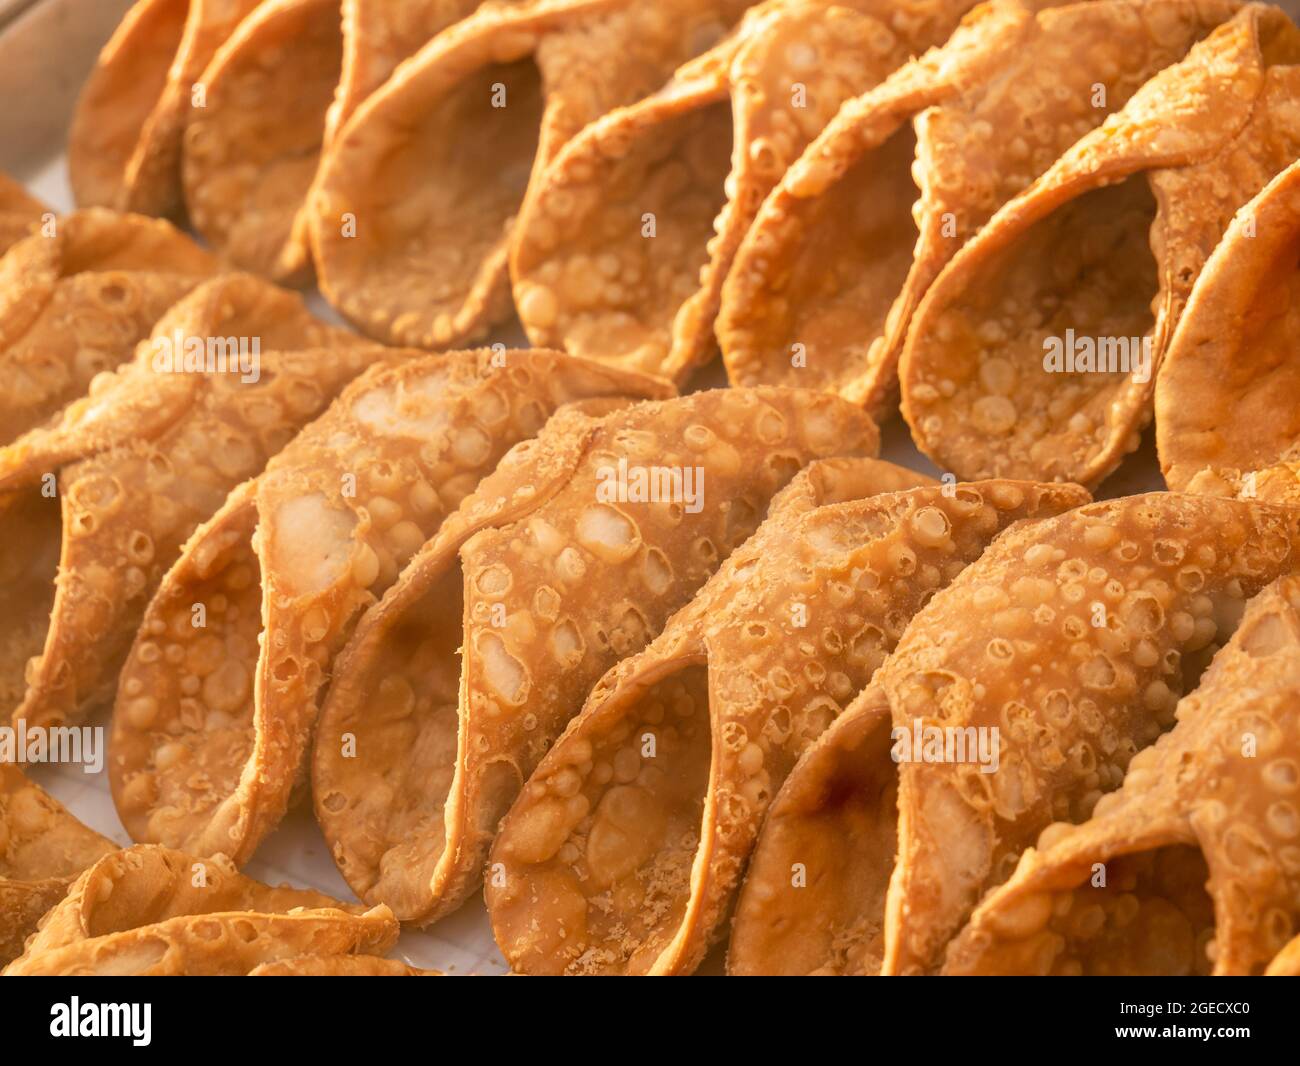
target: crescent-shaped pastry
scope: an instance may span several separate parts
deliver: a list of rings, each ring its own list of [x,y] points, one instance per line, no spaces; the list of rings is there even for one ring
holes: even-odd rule
[[[116,844],[85,826],[15,766],[0,761],[0,967],[21,954],[27,937],[35,931],[40,918],[66,894],[74,878],[100,857],[117,849]]]
[[[395,946],[400,926],[385,906],[357,914],[334,907],[318,908],[300,907],[284,913],[231,911],[179,916],[152,924],[131,928],[21,957],[6,968],[3,976],[247,976],[260,965],[309,954],[320,955],[383,954]]]
[[[1300,348],[1300,244],[1300,165],[1291,165],[1239,212],[1199,276],[1157,379],[1155,399],[1157,445],[1166,480],[1172,490],[1256,499],[1300,504],[1300,369],[1294,355]]]
[[[28,193],[24,187],[0,171],[0,257],[16,243],[30,235],[34,227],[50,209],[42,202]]]
[[[0,259],[0,374],[6,385],[0,393],[0,446],[58,413],[70,401],[85,394],[94,376],[128,361],[138,341],[145,338],[164,311],[216,270],[215,260],[167,222],[89,208],[56,219],[52,235],[39,231],[17,242]]]
[[[683,66],[659,92],[594,122],[568,143],[545,172],[518,223],[511,261],[515,303],[531,340],[681,381],[716,352],[713,330],[723,282],[736,251],[765,197],[794,159],[848,99],[872,87],[915,54],[946,39],[971,0],[839,0],[772,0],[751,10],[737,31],[707,54]]]
[[[540,764],[504,821],[492,853],[487,899],[498,943],[515,970],[532,973],[677,974],[692,972],[722,933],[766,808],[798,757],[841,712],[890,653],[915,612],[985,550],[997,533],[1018,522],[1050,516],[1090,501],[1080,488],[1004,481],[939,486],[899,468],[860,461],[858,477],[839,484],[840,492],[814,500],[778,498],[766,522],[644,652],[624,660],[599,683],[578,717]]]
[[[901,365],[903,410],[918,446],[938,464],[964,478],[1007,476],[1076,481],[1093,487],[1138,445],[1140,432],[1151,417],[1155,378],[1194,283],[1236,210],[1300,155],[1300,113],[1291,105],[1300,89],[1300,32],[1278,8],[1253,3],[1144,85],[1120,111],[1073,146],[1035,184],[1006,205],[946,266],[916,311]]]
[[[915,973],[932,971],[984,892],[1010,877],[1020,854],[1051,821],[1086,821],[1101,795],[1118,787],[1133,756],[1172,726],[1178,697],[1194,685],[1205,663],[1236,627],[1247,601],[1269,582],[1300,568],[1300,512],[1261,504],[1158,493],[1092,504],[1005,534],[919,613],[871,684],[797,764],[771,807],[738,906],[728,964],[734,973]]]
[[[1031,183],[1072,143],[1121,106],[1150,75],[1181,58],[1192,44],[1236,10],[1232,3],[1177,0],[1108,0],[1033,11],[1026,3],[985,4],[970,14],[945,46],[909,63],[876,89],[847,104],[769,195],[739,252],[724,291],[717,331],[733,383],[780,382],[834,390],[874,410],[886,407],[896,391],[898,359],[915,306],[946,262],[1001,206]]]
[[[551,413],[570,402],[618,403],[667,393],[659,381],[550,352],[500,349],[432,356],[374,367],[355,382],[254,479],[243,483],[190,539],[149,606],[121,677],[112,725],[109,770],[117,811],[134,840],[164,843],[200,855],[225,853],[242,865],[283,815],[304,764],[323,687],[359,615],[394,583],[401,569],[511,446],[536,434]]]
[[[107,854],[83,871],[62,900],[42,920],[39,931],[28,941],[22,961],[78,943],[182,917],[227,912],[283,914],[306,908],[331,908],[359,915],[368,908],[344,903],[314,890],[270,886],[239,873],[225,856],[201,858],[155,845],[138,845]]]
[[[104,48],[79,97],[68,141],[69,176],[77,203],[151,215],[173,215],[181,206],[180,167],[182,134],[192,109],[203,105],[194,95],[202,72],[216,50],[260,0],[136,0]]]
[[[1296,754],[1300,747],[1300,578],[1290,577],[1272,585],[1252,600],[1234,637],[1218,652],[1196,690],[1179,701],[1174,729],[1131,760],[1121,788],[1099,800],[1088,822],[1049,825],[1022,857],[1012,878],[980,903],[962,934],[948,947],[945,974],[1261,975],[1300,927],[1300,819]]]
[[[749,4],[743,0],[530,0],[506,5],[487,5],[434,39],[359,107],[331,147],[311,206],[311,233],[321,288],[332,304],[364,333],[389,343],[441,348],[479,338],[510,313],[507,255],[511,232],[535,178],[565,142],[589,122],[660,87],[678,65],[715,44]]]
[[[604,418],[548,427],[535,445],[515,451],[414,561],[376,609],[367,614],[335,672],[314,751],[313,790],[317,816],[343,875],[362,899],[389,903],[402,920],[425,924],[454,909],[477,887],[497,825],[537,764],[609,666],[641,650],[759,524],[773,496],[807,463],[823,457],[872,455],[878,449],[878,430],[865,414],[832,396],[778,388],[712,391],[619,412]]]
[[[152,594],[193,529],[212,515],[235,485],[255,474],[366,365],[401,355],[374,345],[357,346],[357,337],[313,319],[299,297],[249,275],[222,275],[198,287],[162,316],[131,362],[97,378],[89,396],[69,404],[60,417],[0,449],[0,535],[11,548],[0,563],[0,638],[0,713],[36,726],[71,724],[111,697],[127,648]]]
[[[340,10],[339,0],[264,0],[216,54],[203,74],[205,105],[194,111],[186,131],[183,173],[187,208],[195,227],[235,265],[285,282],[306,283],[310,274],[310,254],[305,207],[321,166],[322,156],[357,106],[427,41],[480,6],[476,0],[345,0]]]

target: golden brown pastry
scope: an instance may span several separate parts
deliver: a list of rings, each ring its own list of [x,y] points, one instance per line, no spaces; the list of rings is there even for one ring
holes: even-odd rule
[[[0,967],[19,955],[28,936],[35,931],[39,919],[66,894],[73,879],[102,855],[117,849],[113,842],[88,828],[12,764],[0,762]]]
[[[1300,166],[1292,164],[1239,211],[1199,276],[1157,379],[1155,399],[1157,444],[1166,481],[1172,490],[1293,503],[1300,502],[1300,370],[1294,357],[1300,342],[1300,266]]]
[[[1118,787],[1133,756],[1172,726],[1178,698],[1194,686],[1204,664],[1235,629],[1247,601],[1266,584],[1300,566],[1300,512],[1262,504],[1155,493],[1088,505],[1005,534],[919,613],[871,684],[796,765],[770,810],[738,905],[728,963],[733,973],[913,973],[933,971],[985,891],[1009,878],[1022,851],[1053,821],[1085,822],[1102,795]]]
[[[537,175],[558,149],[587,123],[660,87],[682,62],[711,48],[749,5],[745,0],[527,0],[509,4],[488,4],[433,40],[357,109],[328,153],[311,210],[311,234],[322,291],[337,309],[365,333],[389,343],[439,348],[481,337],[511,310],[506,261],[511,231]]]
[[[548,351],[481,350],[418,358],[371,367],[254,479],[244,482],[190,539],[150,603],[121,677],[112,725],[110,775],[117,812],[133,839],[163,843],[200,855],[225,853],[242,865],[283,815],[303,769],[325,683],[360,614],[392,585],[400,571],[511,446],[534,435],[557,407],[577,400],[605,404],[665,394],[665,386],[653,380]]]
[[[1300,923],[1300,870],[1296,861],[1296,839],[1300,832],[1296,754],[1300,749],[1300,578],[1290,577],[1271,585],[1252,600],[1235,635],[1217,654],[1196,690],[1179,701],[1174,729],[1132,759],[1120,789],[1098,801],[1090,819],[1080,825],[1056,823],[1042,830],[1036,848],[1027,849],[1010,880],[983,900],[959,937],[948,947],[945,974],[1259,975],[1279,956]]]
[[[311,273],[306,206],[326,152],[347,118],[397,67],[437,33],[474,11],[479,0],[343,0],[264,0],[217,53],[204,73],[205,107],[194,112],[186,131],[183,173],[186,204],[195,227],[236,265],[288,283],[305,284]]]
[[[6,385],[0,392],[0,446],[58,413],[69,402],[85,394],[95,376],[128,360],[138,342],[146,337],[163,312],[216,270],[215,260],[167,222],[89,208],[58,218],[51,232],[43,230],[17,242],[0,258],[0,373]]]
[[[129,363],[96,378],[89,395],[70,403],[60,416],[0,450],[0,535],[12,548],[0,561],[0,651],[0,715],[43,726],[73,723],[112,696],[123,658],[149,599],[195,526],[212,515],[230,490],[260,469],[366,365],[401,354],[374,345],[358,346],[356,337],[312,318],[300,298],[251,276],[231,274],[206,281],[164,314]]]
[[[627,409],[604,418],[557,420],[532,444],[513,452],[414,560],[379,605],[364,618],[334,674],[314,751],[313,790],[316,813],[342,873],[362,899],[387,902],[402,920],[425,924],[456,908],[477,886],[497,825],[537,764],[609,666],[641,650],[759,523],[773,496],[807,463],[820,457],[874,455],[878,433],[867,415],[834,397],[787,389],[724,389]]]
[[[915,306],[949,258],[1008,200],[1022,191],[1068,147],[1120,106],[1155,72],[1183,57],[1190,46],[1236,9],[1230,2],[1115,0],[1061,6],[1012,2],[980,5],[945,45],[908,64],[875,89],[846,105],[770,194],[738,253],[724,291],[717,331],[733,383],[779,382],[834,390],[873,409],[885,409],[896,391],[898,359]]]
[[[372,955],[335,955],[331,956],[307,956],[259,965],[247,975],[254,976],[444,976],[439,971],[416,968],[396,960],[380,958]]]
[[[136,0],[105,47],[81,92],[69,137],[68,160],[71,183],[78,204],[155,215],[174,215],[181,205],[180,166],[182,135],[189,115],[206,104],[200,78],[213,53],[260,0]]]
[[[1300,89],[1300,32],[1279,9],[1253,3],[1193,48],[1186,59],[1152,77],[1106,124],[1081,139],[1032,186],[1009,203],[947,265],[915,314],[901,366],[903,409],[917,445],[941,466],[965,478],[1004,476],[1066,479],[1095,486],[1138,446],[1140,432],[1151,417],[1155,378],[1194,282],[1235,211],[1300,154],[1300,116],[1290,104]]]
[[[722,933],[768,803],[803,750],[837,717],[892,650],[913,614],[1007,527],[1089,502],[1078,487],[999,482],[938,486],[890,464],[832,460],[812,465],[773,505],[769,518],[645,651],[622,662],[597,685],[579,716],[542,761],[504,821],[492,855],[486,895],[498,942],[514,969],[531,973],[676,974],[691,972]],[[800,478],[821,477],[828,466],[838,475],[832,491],[809,499]]]
[[[511,262],[515,301],[531,340],[681,381],[716,352],[713,329],[723,282],[738,246],[766,196],[790,164],[847,100],[873,86],[915,54],[946,38],[972,0],[838,0],[771,0],[750,10],[738,30],[705,55],[684,65],[662,89],[587,126],[545,170],[517,226]]]
[[[45,916],[38,931],[28,942],[23,959],[105,936],[182,917],[223,912],[289,913],[304,908],[333,908],[359,915],[368,909],[363,906],[345,904],[314,890],[270,886],[241,874],[226,857],[201,858],[154,845],[138,845],[106,854],[82,872],[60,903]]]
[[[245,976],[261,965],[307,954],[326,956],[358,954],[383,954],[394,946],[400,929],[386,906],[359,913],[332,907],[315,908],[299,906],[285,912],[223,911],[180,915],[151,924],[131,927],[35,953],[29,951],[5,968],[4,976]]]

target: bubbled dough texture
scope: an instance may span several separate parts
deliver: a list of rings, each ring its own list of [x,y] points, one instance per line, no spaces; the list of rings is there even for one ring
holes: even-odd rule
[[[153,215],[172,215],[181,205],[180,164],[183,129],[192,108],[192,90],[216,49],[260,0],[138,0],[102,52],[79,97],[68,142],[69,176],[77,203]]]
[[[747,886],[736,931],[749,928],[748,942],[737,941],[735,969],[771,969],[797,962],[804,972],[915,972],[932,969],[980,894],[1009,875],[1020,852],[1050,820],[1086,820],[1099,797],[1119,785],[1130,757],[1172,724],[1175,702],[1237,623],[1246,600],[1270,580],[1294,569],[1299,530],[1292,515],[1276,507],[1150,494],[1091,506],[1008,533],[919,613],[892,658],[790,778],[759,845],[753,887]],[[917,723],[942,727],[998,727],[1001,744],[998,773],[982,776],[976,764],[890,763],[890,726],[912,730]],[[847,826],[864,841],[848,858],[837,842]],[[893,778],[900,780],[903,819],[894,833]],[[809,889],[791,888],[791,867],[805,863]],[[797,951],[784,961],[773,955],[791,943]],[[884,887],[893,867],[886,911]]]
[[[47,564],[0,581],[0,594],[25,604],[10,626],[26,635],[20,640],[30,661],[4,655],[4,711],[38,726],[74,722],[111,695],[124,653],[149,599],[191,532],[215,512],[231,489],[257,472],[368,363],[395,354],[355,346],[353,337],[313,319],[299,298],[248,275],[224,275],[200,286],[168,311],[154,326],[153,337],[257,337],[263,346],[256,384],[227,373],[158,375],[153,369],[154,345],[145,341],[133,361],[97,379],[88,396],[70,404],[55,423],[33,431],[0,452],[0,490],[12,487],[11,529],[40,529],[26,533],[35,560],[52,554],[58,561],[59,581]],[[45,496],[41,478],[56,473],[58,496]]]
[[[759,530],[730,556],[694,599],[671,618],[664,632],[643,651],[624,660],[599,682],[576,720],[547,755],[504,821],[490,861],[501,864],[507,880],[502,888],[490,881],[486,891],[497,938],[515,972],[626,972],[628,956],[640,950],[639,970],[647,969],[682,916],[673,875],[690,862],[701,819],[691,820],[691,785],[699,783],[682,772],[683,766],[708,775],[705,728],[690,693],[709,701],[698,674],[706,619],[717,617],[710,629],[720,631],[737,624],[731,605],[757,567],[767,564],[779,575],[796,551],[784,542],[793,535],[793,523],[819,506],[928,483],[928,478],[875,459],[820,460],[805,468],[775,497]],[[654,863],[645,880],[660,905],[653,915],[659,924],[638,929],[634,901],[623,899],[625,913],[610,909],[597,924],[627,930],[623,951],[589,945],[587,906],[556,853],[575,852],[573,814],[585,832],[590,832],[592,787],[631,785],[641,776],[640,737],[623,719],[648,714],[655,719],[657,757],[677,754],[669,763],[682,783],[676,788],[660,773],[647,803],[626,789],[628,813],[649,815],[633,824],[668,830],[664,809],[677,798],[686,810],[672,812],[673,841],[646,839],[640,863],[634,839],[642,830],[629,825],[627,834],[609,821],[595,836],[623,852],[610,866],[628,865],[627,874]],[[608,746],[614,731],[627,745],[597,772],[593,740]],[[803,718],[816,730],[829,708],[811,704]],[[786,706],[778,728],[788,741],[797,730]],[[674,671],[685,678],[677,687],[648,680]],[[619,798],[608,803],[610,817],[619,817]],[[664,748],[658,748],[659,726],[668,730]],[[781,676],[791,691],[798,682],[786,672]],[[712,931],[712,921],[700,923],[704,940]],[[613,903],[613,892],[600,895],[602,905]],[[645,706],[659,692],[664,697],[657,705]],[[689,971],[697,960],[674,967]],[[762,615],[755,624],[767,628]]]
[[[940,488],[921,489],[772,519],[644,654],[625,661],[602,682],[579,722],[544,764],[512,816],[515,830],[498,848],[515,890],[501,893],[504,940],[520,939],[511,952],[547,972],[691,971],[719,930],[767,805],[800,753],[829,725],[887,656],[917,608],[981,552],[999,528],[1037,512],[1053,513],[1088,500],[1082,490],[988,486],[988,504],[975,487],[948,498]],[[647,733],[659,742],[653,759],[641,758]],[[796,627],[790,611],[798,603],[806,610],[806,627]],[[704,867],[688,882],[693,860]]]
[[[659,87],[679,63],[711,45],[746,5],[733,0],[661,0],[655,4],[596,2],[558,4],[552,1],[484,9],[433,41],[360,109],[328,157],[312,213],[312,235],[323,292],[363,332],[391,342],[437,347],[480,337],[509,313],[506,254],[515,217],[524,203],[531,179],[580,128],[615,106],[629,104]],[[345,214],[357,217],[356,237],[343,237],[340,228]],[[504,86],[506,107],[492,107],[494,86]]]
[[[195,109],[185,131],[183,170],[186,206],[195,228],[234,265],[279,280],[294,283],[305,281],[309,268],[305,234],[295,231],[295,222],[317,171],[329,111],[343,64],[343,37],[338,0],[271,0],[261,5],[218,52],[202,76],[207,96],[205,108]]]
[[[1296,516],[1283,509],[1225,501],[1153,494],[1092,505],[1004,537],[922,612],[878,678],[892,708],[894,725],[998,726],[1003,743],[998,774],[982,775],[974,764],[905,763],[901,766],[899,860],[890,886],[885,971],[904,972],[931,968],[982,892],[1009,877],[1019,854],[1050,820],[1084,821],[1102,794],[1118,786],[1131,757],[1171,726],[1178,697],[1195,683],[1201,668],[1236,627],[1246,601],[1272,579],[1295,570],[1300,537]],[[1103,605],[1105,626],[1093,626],[1097,603]],[[987,620],[977,631],[967,625],[972,616]]]
[[[139,845],[110,853],[85,870],[72,885],[63,899],[41,920],[41,927],[25,948],[24,959],[76,943],[165,921],[176,917],[223,912],[287,913],[299,908],[335,908],[359,915],[367,909],[361,906],[347,905],[317,891],[285,887],[272,887],[240,874],[225,856],[203,859],[154,845]]]
[[[383,954],[395,944],[400,927],[384,907],[357,916],[332,908],[305,908],[289,913],[223,912],[185,916],[74,943],[16,961],[5,969],[5,976],[244,976],[261,964],[304,955]]]
[[[718,331],[731,374],[736,381],[812,379],[819,387],[838,389],[873,408],[888,402],[896,383],[896,366],[915,306],[946,262],[1000,207],[1045,171],[1067,147],[1122,105],[1151,74],[1181,57],[1192,43],[1232,12],[1226,4],[1122,3],[1070,5],[1034,14],[1011,7],[971,18],[944,48],[916,61],[838,115],[783,181],[764,209],[738,260]],[[788,357],[795,342],[807,348],[808,367],[792,368]],[[1092,107],[1096,84],[1105,86],[1105,107]],[[867,254],[878,266],[865,274],[860,265]],[[916,138],[902,129],[916,115]]]
[[[73,877],[102,855],[114,849],[113,843],[81,824],[55,800],[11,765],[0,763],[0,966],[21,953],[26,937],[33,932],[40,917],[65,894]]]
[[[915,26],[904,12],[895,21],[912,32],[899,38],[880,21],[880,5],[869,0],[837,6],[794,0],[755,7],[737,32],[704,57],[683,67],[663,90],[588,127],[552,163],[521,221],[512,263],[516,300],[522,323],[535,343],[549,343],[679,380],[713,353],[713,328],[721,287],[737,246],[766,195],[788,165],[848,98],[868,87],[906,59],[909,50],[945,33],[950,24]],[[644,235],[645,215],[655,216],[655,236]],[[803,103],[795,107],[794,85],[802,85]]]
[[[0,261],[0,371],[7,385],[0,399],[0,444],[5,444],[58,413],[65,404],[84,394],[95,375],[124,363],[163,313],[216,268],[214,260],[166,222],[90,209],[59,218],[53,238],[36,233],[10,248]]]
[[[1300,116],[1290,103],[1300,79],[1300,34],[1279,11],[1257,6],[1243,11],[1142,87],[1121,111],[1069,150],[1032,188],[1006,205],[945,270],[930,291],[911,328],[903,365],[903,408],[919,447],[958,476],[1036,476],[1095,484],[1137,447],[1140,431],[1150,418],[1154,381],[1139,383],[1126,373],[1047,373],[1043,367],[1043,339],[1073,328],[1079,337],[1148,337],[1157,371],[1193,283],[1235,210],[1295,156],[1300,145]]]
[[[949,948],[946,972],[1130,974],[1259,974],[1295,934],[1300,914],[1300,818],[1296,805],[1300,774],[1294,754],[1300,739],[1300,579],[1288,577],[1255,597],[1233,639],[1217,654],[1198,688],[1179,703],[1175,728],[1133,759],[1120,790],[1098,801],[1093,818],[1081,825],[1049,826],[1008,883],[982,903],[970,925]],[[1097,863],[1105,869],[1105,886],[1097,884]]]
[[[611,415],[592,430],[556,435],[506,474],[492,494],[515,501],[506,521],[488,524],[462,547],[457,568],[458,541],[441,538],[407,571],[371,630],[360,635],[335,687],[316,757],[317,811],[344,875],[362,898],[389,902],[404,919],[427,921],[458,906],[473,888],[500,818],[538,762],[607,667],[643,648],[735,547],[754,531],[771,498],[807,461],[827,455],[874,453],[879,439],[868,418],[834,399],[781,390],[719,390]],[[700,466],[705,471],[703,509],[693,516],[678,503],[597,503],[597,468],[616,465],[621,456],[631,465]],[[359,756],[355,761],[335,757],[339,735],[355,731]],[[380,687],[381,706],[361,716],[367,677]],[[456,665],[456,647],[468,657]]]
[[[736,907],[726,961],[729,975],[876,975],[884,954],[883,917],[890,869],[880,856],[892,857],[897,843],[897,772],[890,758],[889,708],[877,688],[855,700],[851,713],[842,714],[798,762],[774,799],[755,846]],[[804,883],[793,891],[797,875]]]
[[[1292,358],[1300,339],[1300,167],[1292,165],[1240,211],[1197,283],[1160,374],[1156,392],[1157,435],[1161,464],[1171,490],[1230,496],[1251,492],[1248,475],[1255,472],[1254,495],[1265,501],[1300,502],[1300,374]]]
[[[304,956],[271,963],[264,963],[253,969],[247,976],[341,976],[345,977],[368,976],[444,976],[439,971],[416,968],[394,959],[386,959],[371,955],[335,955],[331,956]]]
[[[385,82],[399,64],[416,53],[439,32],[473,13],[481,0],[387,0],[383,4],[369,0],[342,0],[343,52],[341,78],[326,120],[325,144],[329,144],[359,105]],[[508,4],[516,0],[500,0]]]
[[[191,542],[152,603],[122,677],[114,720],[112,778],[119,815],[134,838],[181,846],[200,854],[222,851],[243,863],[282,815],[314,725],[319,690],[361,611],[378,599],[413,555],[512,444],[535,433],[558,404],[587,396],[658,393],[657,385],[545,352],[505,352],[501,367],[486,349],[373,368],[271,462],[263,476],[241,487]],[[205,604],[206,628],[192,626],[195,603]]]

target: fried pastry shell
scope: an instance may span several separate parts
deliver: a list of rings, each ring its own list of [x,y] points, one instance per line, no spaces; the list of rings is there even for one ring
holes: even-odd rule
[[[114,843],[87,827],[13,765],[0,762],[0,967],[22,953],[26,939],[35,931],[40,918],[66,894],[74,878],[103,855],[117,849]]]
[[[939,487],[900,468],[890,468],[838,502],[779,508],[651,645],[607,674],[561,740],[550,750],[505,820],[493,852],[487,897],[499,944],[516,969],[532,973],[690,973],[722,934],[766,807],[799,756],[841,712],[890,653],[915,611],[978,556],[1000,531],[1018,522],[1053,515],[1090,500],[1078,487],[999,482]]]
[[[706,55],[683,66],[659,92],[594,122],[566,145],[540,179],[517,226],[511,261],[515,301],[531,340],[682,381],[717,351],[713,331],[724,277],[763,200],[784,171],[848,99],[873,86],[917,52],[944,40],[970,2],[925,0],[900,6],[871,0],[772,0],[751,10],[735,33]]]
[[[255,474],[364,367],[379,359],[400,356],[312,318],[299,297],[248,275],[222,275],[199,286],[163,315],[132,361],[96,379],[90,395],[70,403],[60,416],[0,449],[0,529],[12,549],[0,563],[0,600],[10,608],[0,614],[0,713],[41,726],[75,723],[111,696],[127,648],[150,597],[186,539],[240,481]],[[197,338],[209,358],[214,337],[232,363],[184,367],[184,349]],[[256,380],[247,380],[228,343],[253,338],[260,345],[248,364]]]
[[[455,909],[477,886],[497,825],[541,758],[609,666],[641,650],[759,523],[772,497],[808,462],[822,457],[875,454],[878,434],[868,417],[838,399],[797,389],[718,390],[547,428],[537,442],[514,452],[402,574],[402,578],[362,621],[335,673],[313,754],[315,811],[341,871],[360,898],[389,903],[402,920],[425,924]],[[662,494],[647,500],[608,492],[625,463],[628,470],[702,470],[698,504]]]
[[[733,383],[780,382],[835,390],[872,410],[884,410],[896,396],[898,361],[915,308],[942,268],[997,210],[1045,171],[1062,152],[1122,105],[1149,76],[1183,57],[1190,46],[1236,10],[1232,2],[1188,3],[1183,0],[1112,0],[1067,5],[985,4],[969,14],[947,44],[909,63],[873,91],[848,103],[769,195],[741,246],[724,291],[717,332]]]
[[[165,311],[216,270],[215,260],[167,222],[91,208],[57,218],[51,236],[43,230],[15,243],[0,259],[0,373],[7,384],[0,396],[0,446],[59,413],[66,404],[85,394],[96,375],[125,363]]]
[[[1258,975],[1275,963],[1300,924],[1300,857],[1297,853],[1297,746],[1300,742],[1300,578],[1290,577],[1269,586],[1251,601],[1236,633],[1215,657],[1196,690],[1180,700],[1173,729],[1131,760],[1121,788],[1099,800],[1090,819],[1080,825],[1058,824],[1047,827],[1022,858],[1011,879],[980,902],[964,931],[947,947],[945,974]]]
[[[68,141],[69,176],[77,204],[159,216],[176,215],[181,205],[180,159],[183,130],[195,104],[194,89],[213,53],[260,0],[137,0],[104,48],[79,97]]]
[[[1248,600],[1272,580],[1296,571],[1300,550],[1300,515],[1279,506],[1158,493],[1093,504],[1006,533],[920,612],[873,681],[793,769],[768,816],[738,906],[728,964],[734,973],[917,973],[933,971],[985,891],[1010,877],[1021,852],[1053,821],[1085,822],[1101,795],[1117,788],[1132,757],[1172,726],[1178,697],[1194,685],[1204,665],[1235,628]],[[901,737],[914,736],[918,727],[980,731],[998,745],[996,772],[986,773],[978,762],[904,759]],[[802,864],[804,887],[796,884],[795,864]]]
[[[652,4],[613,0],[538,0],[482,8],[430,42],[355,112],[328,153],[309,214],[320,285],[328,300],[363,332],[386,342],[441,348],[481,337],[510,312],[507,257],[511,233],[536,177],[563,144],[589,122],[658,88],[679,64],[713,45],[749,5],[739,0],[659,0]]]
[[[1300,374],[1293,357],[1300,345],[1300,307],[1294,301],[1300,267],[1300,166],[1291,165],[1239,211],[1198,278],[1156,384],[1156,435],[1162,469],[1171,490],[1300,504]]]
[[[918,446],[937,463],[964,478],[1008,476],[1074,481],[1094,487],[1138,446],[1141,431],[1151,418],[1156,376],[1196,279],[1235,211],[1300,154],[1300,122],[1290,103],[1300,89],[1300,31],[1276,8],[1252,3],[1193,47],[1185,59],[1153,76],[1115,115],[1076,143],[1031,187],[1004,206],[946,266],[915,313],[901,364],[903,410]]]
[[[555,408],[577,401],[608,405],[667,392],[654,380],[551,352],[482,350],[417,358],[373,367],[272,461],[261,475],[239,486],[188,542],[150,603],[122,674],[112,724],[109,770],[117,812],[134,839],[175,846],[199,855],[225,853],[241,866],[282,817],[303,771],[324,685],[361,612],[383,595],[408,561],[511,446],[535,434]]]

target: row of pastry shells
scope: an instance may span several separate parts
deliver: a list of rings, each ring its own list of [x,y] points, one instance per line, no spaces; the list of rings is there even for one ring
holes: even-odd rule
[[[1115,0],[1044,7],[1003,0],[988,4],[794,0],[640,3],[630,0],[335,2],[191,3],[186,23],[159,27],[163,5],[141,0],[107,49],[84,94],[71,155],[79,200],[157,212],[185,199],[196,227],[232,263],[279,279],[303,279],[312,262],[325,296],[364,333],[390,344],[443,348],[483,336],[515,306],[532,342],[682,382],[720,348],[733,384],[780,383],[833,391],[878,412],[898,393],[918,446],[959,478],[1006,476],[1098,484],[1136,445],[1157,404],[1165,414],[1160,457],[1176,488],[1191,475],[1181,451],[1202,439],[1181,430],[1178,364],[1220,382],[1198,338],[1215,327],[1223,308],[1192,298],[1196,281],[1211,289],[1224,259],[1250,252],[1235,235],[1256,225],[1251,198],[1294,161],[1300,142],[1290,106],[1300,35],[1276,7],[1214,0]],[[1263,449],[1244,426],[1213,427],[1231,454],[1200,460],[1219,489],[1290,459],[1297,435],[1288,425]],[[103,121],[125,109],[124,72],[146,52],[172,61],[157,98],[131,96],[134,121]],[[1238,208],[1242,214],[1210,271],[1205,261]],[[1286,470],[1264,479],[1270,495],[1290,492]],[[1224,398],[1238,402],[1259,387],[1248,382]]]

